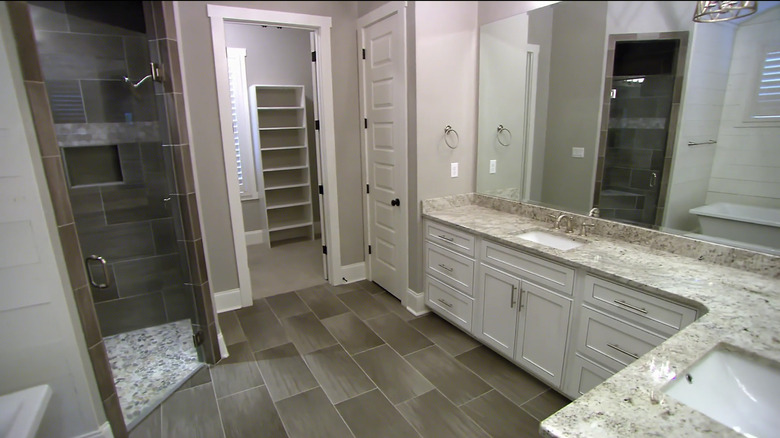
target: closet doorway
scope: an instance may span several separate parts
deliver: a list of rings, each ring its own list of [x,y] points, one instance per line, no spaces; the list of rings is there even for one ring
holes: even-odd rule
[[[330,27],[329,18],[209,5],[209,13],[211,17],[226,173],[239,272],[241,305],[218,306],[218,311],[250,305],[250,300],[321,284],[334,277],[332,260],[337,260],[338,248],[329,244],[328,236],[334,235],[329,225],[336,221],[335,168],[329,172],[327,155],[332,151],[332,115],[320,109],[329,108],[330,75],[321,72],[330,67],[316,61],[317,49],[324,42],[321,21]]]

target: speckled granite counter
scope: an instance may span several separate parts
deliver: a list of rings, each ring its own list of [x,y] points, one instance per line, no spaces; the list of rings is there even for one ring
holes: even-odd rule
[[[479,236],[590,272],[700,309],[700,318],[592,390],[541,423],[542,434],[552,437],[720,436],[743,436],[700,413],[662,394],[659,389],[676,373],[680,373],[719,343],[725,343],[770,360],[780,362],[780,258],[740,250],[597,219],[593,235],[578,238],[588,243],[577,248],[563,251],[520,239],[518,235],[531,229],[551,229],[550,222],[542,222],[552,210],[475,194],[423,201],[423,217],[439,221]],[[578,224],[585,217],[574,215]]]

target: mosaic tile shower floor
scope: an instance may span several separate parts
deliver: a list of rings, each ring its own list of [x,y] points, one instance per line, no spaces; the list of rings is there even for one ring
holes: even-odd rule
[[[130,428],[161,403],[204,364],[200,362],[192,340],[192,329],[189,319],[106,337],[104,339],[126,425]]]

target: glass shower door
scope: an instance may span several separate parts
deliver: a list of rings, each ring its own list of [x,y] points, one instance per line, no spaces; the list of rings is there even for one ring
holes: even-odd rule
[[[659,218],[661,191],[669,138],[679,39],[643,41],[618,41],[615,48],[611,87],[606,148],[601,186],[597,198],[602,217],[644,227],[653,227]]]
[[[157,43],[147,37],[143,2],[29,2],[39,56],[49,98],[75,222],[101,332],[105,343],[126,425],[131,428],[203,365],[201,349],[196,347],[193,325],[199,326],[194,291],[190,280],[180,204],[187,195],[177,195],[173,146],[168,139],[166,110],[161,85],[151,77]]]

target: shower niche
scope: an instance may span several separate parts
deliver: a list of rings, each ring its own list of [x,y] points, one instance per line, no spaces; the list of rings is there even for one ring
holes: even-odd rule
[[[71,188],[96,185],[119,184],[124,183],[118,145],[100,145],[96,146],[62,148],[62,153],[67,181]]]

